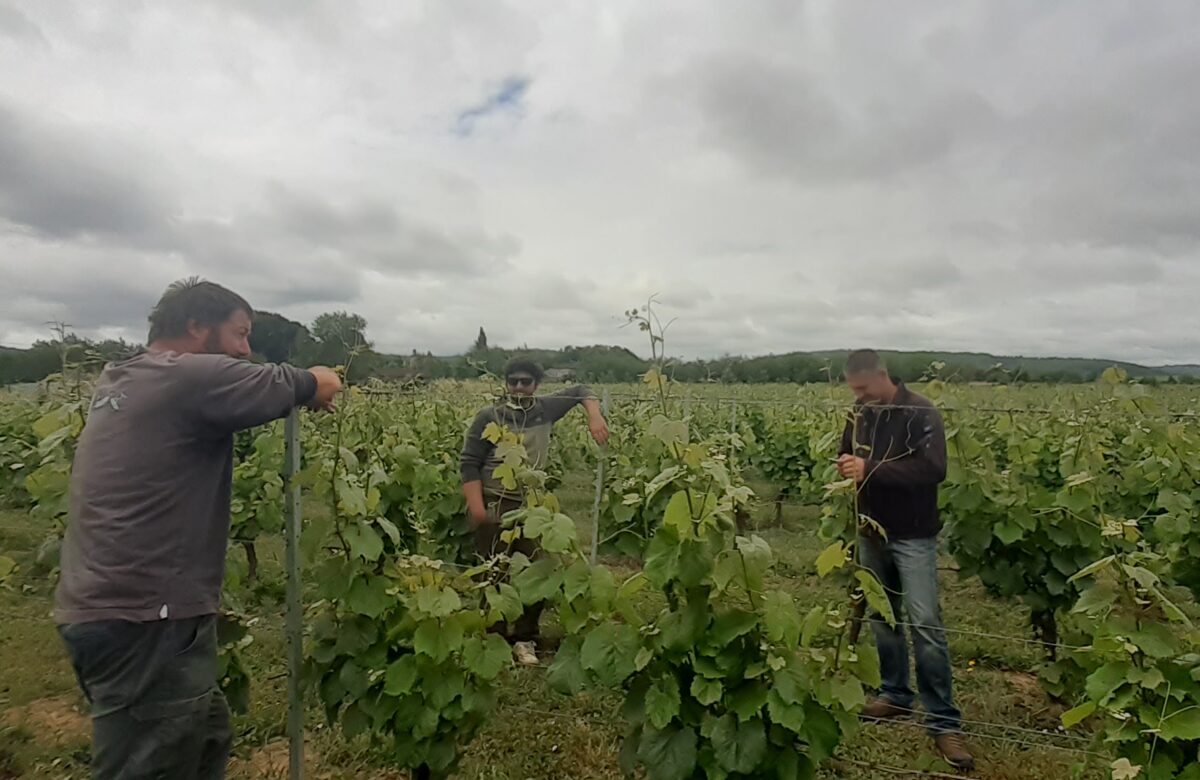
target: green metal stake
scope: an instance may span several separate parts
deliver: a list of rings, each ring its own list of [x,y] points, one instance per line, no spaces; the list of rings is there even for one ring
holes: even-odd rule
[[[300,429],[298,409],[293,409],[285,421],[284,497],[286,565],[287,570],[286,591],[286,629],[288,672],[288,710],[287,729],[289,740],[289,780],[301,780],[303,773],[304,714],[301,683],[303,656],[302,610],[299,553],[298,546],[301,524],[301,498],[296,476],[300,470]]]

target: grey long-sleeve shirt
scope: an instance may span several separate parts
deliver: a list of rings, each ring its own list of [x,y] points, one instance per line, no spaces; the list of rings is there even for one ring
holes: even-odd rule
[[[285,416],[293,406],[308,402],[316,392],[316,379],[310,372],[285,365],[259,365],[221,355],[149,352],[106,366],[98,380],[90,413],[78,444],[70,481],[70,516],[61,559],[61,578],[56,592],[55,621],[61,624],[111,620],[183,619],[218,612],[229,529],[234,432]]]
[[[466,435],[460,461],[460,472],[463,483],[482,480],[486,499],[520,498],[519,494],[506,493],[502,485],[491,475],[500,462],[495,456],[495,445],[483,438],[482,434],[489,423],[496,422],[523,436],[523,441],[531,466],[538,469],[546,464],[552,426],[573,408],[595,395],[588,386],[579,385],[544,396],[533,396],[526,401],[527,405],[517,409],[507,405],[497,405],[485,408],[478,413]]]

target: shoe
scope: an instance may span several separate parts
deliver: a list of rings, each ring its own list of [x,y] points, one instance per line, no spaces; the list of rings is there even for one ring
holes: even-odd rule
[[[912,714],[909,709],[901,707],[882,697],[876,697],[869,701],[860,713],[860,718],[866,720],[884,720],[904,718]]]
[[[967,748],[962,733],[942,733],[934,737],[935,745],[947,762],[957,769],[968,771],[973,770],[975,765],[974,758]]]
[[[533,642],[516,642],[513,646],[513,654],[515,659],[518,664],[526,666],[538,666],[540,662],[536,653]]]

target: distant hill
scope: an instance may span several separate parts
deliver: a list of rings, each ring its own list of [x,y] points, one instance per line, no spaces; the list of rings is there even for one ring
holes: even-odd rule
[[[1200,378],[1200,365],[1192,364],[1183,364],[1179,365],[1168,365],[1157,368],[1160,371],[1173,376],[1188,377],[1195,377]]]
[[[370,353],[355,360],[359,378],[373,375],[385,378],[464,379],[478,377],[483,369],[498,375],[507,361],[515,355],[528,356],[547,369],[560,369],[557,373],[583,382],[608,383],[635,381],[647,370],[648,362],[623,346],[589,345],[555,349],[480,347],[465,355],[439,356],[414,351],[410,356]],[[928,351],[883,351],[891,373],[910,382],[934,373],[950,381],[1081,383],[1095,381],[1108,366],[1119,366],[1132,378],[1150,381],[1200,381],[1200,364],[1153,367],[1133,363],[1090,358],[1050,358],[996,355],[987,353]],[[686,382],[766,383],[771,382],[814,383],[839,377],[848,350],[825,350],[754,356],[731,356],[702,360],[676,361],[671,370],[675,378]],[[28,350],[0,347],[0,385],[38,381],[58,369],[60,362],[54,343],[41,342]],[[291,359],[304,366],[322,357],[305,358],[302,351]],[[118,351],[128,345],[100,344]]]

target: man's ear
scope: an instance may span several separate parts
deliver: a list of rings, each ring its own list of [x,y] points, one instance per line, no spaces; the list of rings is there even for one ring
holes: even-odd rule
[[[205,342],[209,337],[213,327],[209,325],[203,325],[194,320],[188,320],[186,328],[189,338],[199,342]]]

